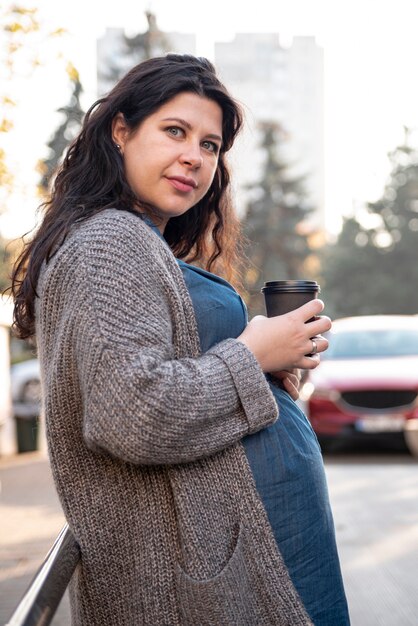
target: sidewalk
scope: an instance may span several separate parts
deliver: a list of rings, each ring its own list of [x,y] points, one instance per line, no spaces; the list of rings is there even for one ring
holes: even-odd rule
[[[25,591],[65,522],[53,484],[47,461],[44,454],[38,452],[0,458],[0,624],[5,624]],[[68,626],[70,622],[68,600],[65,596],[53,622],[54,626]]]
[[[412,626],[418,623],[418,600],[416,580],[418,561],[418,496],[417,461],[407,455],[389,455],[351,456],[346,454],[339,456],[327,456],[325,464],[337,533],[337,538],[353,626]],[[18,603],[64,523],[64,518],[54,488],[47,459],[43,452],[20,454],[9,458],[0,458],[0,478],[2,490],[0,496],[0,625],[4,625]],[[53,626],[68,626],[70,622],[68,599],[65,595],[53,621]]]

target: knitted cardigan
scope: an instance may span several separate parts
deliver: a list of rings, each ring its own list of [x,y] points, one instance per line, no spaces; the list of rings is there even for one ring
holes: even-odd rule
[[[44,410],[52,472],[66,518],[82,552],[70,589],[73,626],[225,626],[306,625],[311,623],[290,580],[256,489],[240,439],[274,422],[278,409],[264,376],[252,353],[241,342],[230,338],[201,355],[193,306],[178,265],[169,248],[137,215],[109,208],[77,225],[39,275],[36,309],[37,340],[42,374]]]

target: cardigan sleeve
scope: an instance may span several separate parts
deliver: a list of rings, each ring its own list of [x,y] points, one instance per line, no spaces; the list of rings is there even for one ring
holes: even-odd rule
[[[111,237],[102,229],[83,242],[79,250],[81,262],[78,280],[69,283],[77,293],[67,295],[66,302],[74,302],[71,316],[82,399],[84,438],[88,446],[135,464],[171,464],[189,462],[215,453],[238,442],[243,436],[261,429],[275,421],[279,410],[265,377],[252,352],[236,339],[223,341],[204,354],[196,357],[183,357],[175,352],[181,334],[186,337],[184,302],[176,284],[175,271],[183,279],[174,259],[170,268],[171,251],[143,226],[127,229],[132,218],[112,229]]]

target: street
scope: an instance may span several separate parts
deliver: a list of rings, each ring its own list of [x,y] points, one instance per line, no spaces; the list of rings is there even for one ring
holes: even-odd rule
[[[343,573],[353,626],[416,626],[418,622],[418,481],[417,477],[418,463],[407,454],[346,454],[326,457],[326,468]]]
[[[325,456],[325,463],[334,515],[342,567],[353,626],[416,626],[418,622],[418,596],[416,579],[418,568],[418,463],[406,453],[376,453],[353,451]],[[41,453],[28,453],[0,460],[0,477],[2,489],[0,503],[0,624],[5,623],[62,526],[64,521],[53,486],[47,461]],[[65,597],[53,621],[54,626],[65,626],[70,623],[68,601]]]

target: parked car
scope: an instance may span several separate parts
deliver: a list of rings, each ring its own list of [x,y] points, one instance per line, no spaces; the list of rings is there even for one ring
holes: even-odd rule
[[[393,441],[404,438],[412,453],[418,454],[418,316],[396,315],[374,315],[353,317],[335,320],[332,329],[327,335],[330,344],[328,349],[321,357],[321,364],[314,370],[308,373],[301,388],[301,398],[308,416],[323,448],[329,448],[333,442],[347,438],[391,437]]]
[[[40,410],[41,394],[40,371],[39,361],[36,359],[31,359],[15,364],[11,368],[11,391],[14,414],[22,417],[38,415]]]

